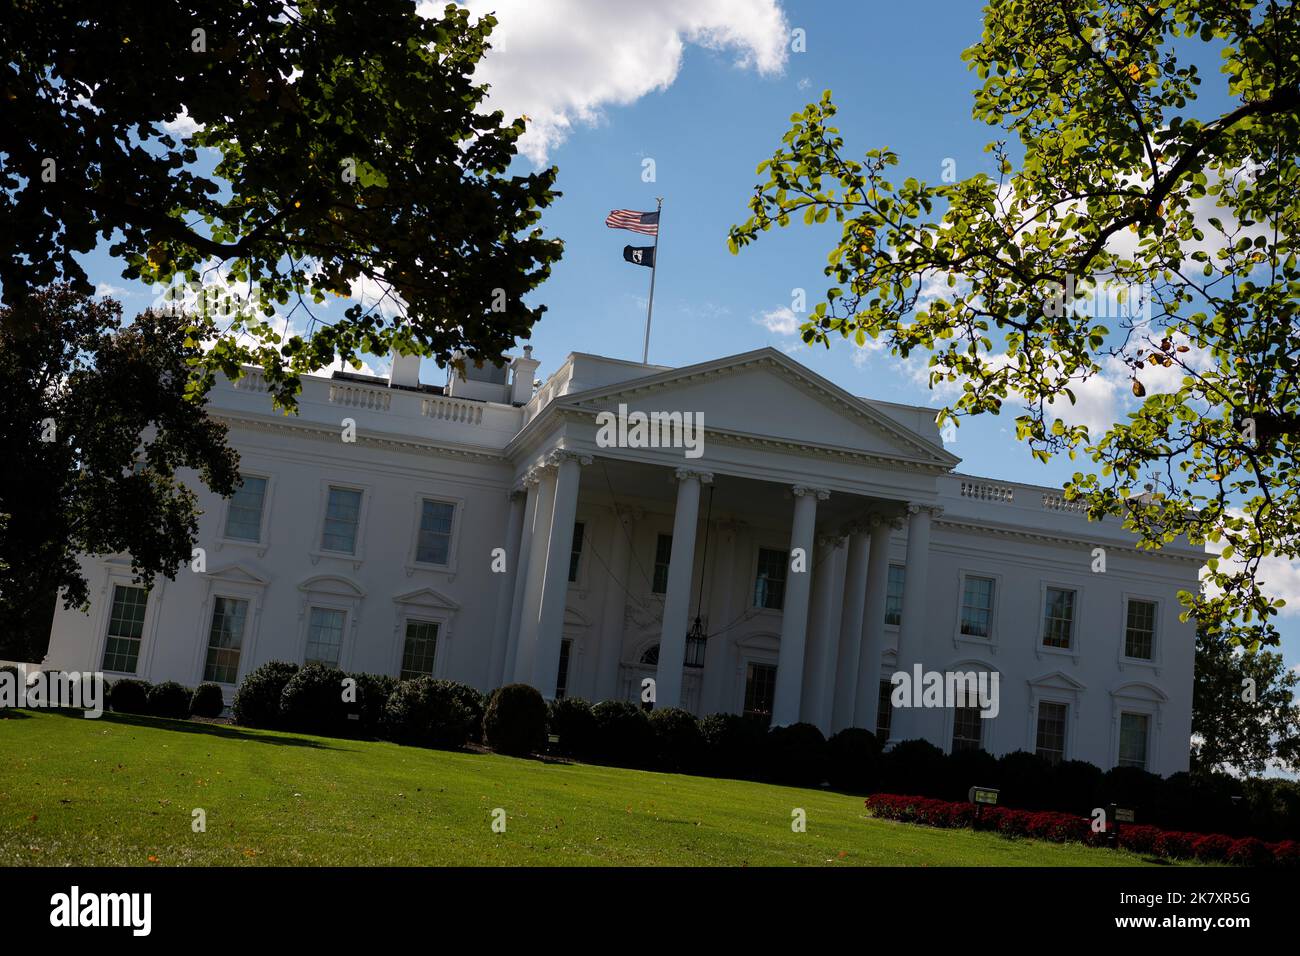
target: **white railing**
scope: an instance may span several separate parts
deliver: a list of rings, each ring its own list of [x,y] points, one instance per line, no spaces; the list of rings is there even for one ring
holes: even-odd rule
[[[465,401],[447,397],[425,398],[422,403],[422,415],[436,420],[462,424],[477,425],[482,424],[483,414],[483,406],[479,403]]]
[[[388,411],[391,403],[391,394],[386,388],[376,388],[340,383],[330,383],[329,401],[334,404],[379,411]]]
[[[264,373],[261,369],[244,369],[242,375],[233,382],[233,387],[238,390],[257,392],[266,392],[268,388]]]
[[[978,500],[1012,504],[1014,497],[1014,486],[1002,485],[991,483],[966,481],[962,480],[960,489],[960,493],[962,497]]]
[[[1051,494],[1042,494],[1042,508],[1045,510],[1081,514],[1086,513],[1086,504],[1081,500],[1066,500],[1063,495]]]

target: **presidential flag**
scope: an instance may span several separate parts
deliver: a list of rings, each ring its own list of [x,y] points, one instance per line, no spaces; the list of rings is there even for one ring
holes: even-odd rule
[[[631,263],[651,268],[655,267],[655,251],[654,247],[636,247],[629,245],[624,247],[623,254],[624,259]]]
[[[658,236],[659,212],[641,212],[621,209],[612,211],[604,222],[609,228],[621,228],[651,236]]]

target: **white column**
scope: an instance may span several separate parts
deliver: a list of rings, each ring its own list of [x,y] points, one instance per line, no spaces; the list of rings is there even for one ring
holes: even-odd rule
[[[902,615],[899,634],[898,669],[911,673],[914,663],[926,664],[923,658],[926,650],[928,589],[928,572],[931,518],[938,509],[928,505],[914,503],[909,505],[908,533]],[[906,707],[895,710],[891,722],[890,743],[921,737],[928,722],[922,708]]]
[[[795,498],[790,547],[791,565],[787,577],[782,618],[782,627],[771,724],[775,727],[796,723],[799,719],[803,664],[807,629],[817,501],[829,498],[829,491],[796,485],[792,490]],[[802,570],[794,570],[798,567],[797,556],[801,552],[804,558]]]
[[[678,467],[676,474],[679,483],[674,518],[673,532],[656,676],[655,707],[679,707],[681,703],[681,690],[692,581],[701,484],[712,482],[712,473]]]
[[[550,701],[554,696],[560,656],[567,591],[582,465],[591,464],[592,458],[570,451],[560,450],[552,453],[550,459],[557,467],[556,486],[546,559],[546,569],[542,586],[532,684]]]
[[[632,550],[631,541],[637,519],[641,514],[638,510],[615,506],[610,554],[610,570],[619,580],[608,580],[602,613],[600,633],[596,636],[598,647],[595,681],[592,700],[597,701],[614,698],[616,694],[618,673],[624,638],[627,595],[625,588],[629,586]]]
[[[540,476],[537,471],[530,469],[523,481],[526,497],[526,502],[518,551],[518,566],[514,586],[508,630],[508,642],[503,668],[496,681],[501,684],[514,681],[522,627],[523,610],[529,582],[529,571],[534,530],[538,509]]]
[[[876,730],[881,672],[881,659],[885,645],[885,606],[888,584],[889,555],[892,532],[901,526],[901,520],[878,515],[870,519],[871,531],[864,610],[860,640],[857,698],[852,726]]]
[[[727,520],[718,523],[716,530],[716,561],[712,583],[709,589],[710,627],[712,631],[721,631],[734,623],[738,615],[735,583],[739,533],[743,525],[739,522]],[[731,633],[717,633],[708,640],[702,677],[700,712],[701,717],[720,712],[723,708],[721,703],[726,679],[733,669],[728,648]]]
[[[504,544],[505,566],[498,583],[496,612],[488,673],[489,690],[500,683],[505,664],[520,550],[520,542],[526,507],[526,490],[521,486],[508,493],[509,509],[506,533]]]
[[[838,534],[818,536],[812,586],[813,590],[803,677],[800,711],[800,720],[815,725],[825,734],[829,734],[833,700],[835,655],[843,602],[844,568],[842,562],[844,537]]]
[[[836,732],[854,725],[854,711],[856,704],[860,652],[862,644],[864,605],[866,598],[868,567],[869,529],[856,523],[848,529],[847,565],[843,587],[844,595],[834,685],[834,698],[830,730]]]
[[[543,465],[537,469],[538,486],[535,490],[537,501],[528,558],[527,577],[521,611],[512,681],[531,684],[533,680],[535,654],[542,587],[545,571],[556,487],[556,468]]]

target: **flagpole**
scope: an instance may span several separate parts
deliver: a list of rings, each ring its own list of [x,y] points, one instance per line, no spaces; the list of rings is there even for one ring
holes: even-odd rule
[[[655,281],[658,259],[657,253],[659,238],[662,228],[662,209],[663,197],[657,197],[657,203],[658,221],[655,236],[654,249],[652,256],[651,276],[646,325],[643,352],[643,364],[648,364],[648,351],[652,316]]]

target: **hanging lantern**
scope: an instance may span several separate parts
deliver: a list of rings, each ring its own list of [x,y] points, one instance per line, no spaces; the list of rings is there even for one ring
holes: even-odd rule
[[[697,616],[687,634],[685,648],[685,666],[689,667],[702,668],[704,664],[707,636],[702,626],[701,618]]]

